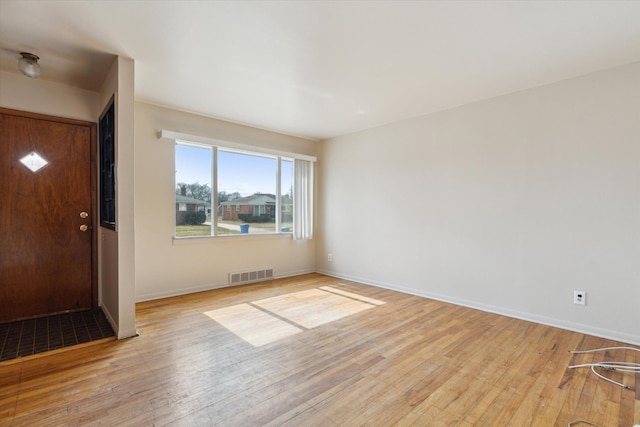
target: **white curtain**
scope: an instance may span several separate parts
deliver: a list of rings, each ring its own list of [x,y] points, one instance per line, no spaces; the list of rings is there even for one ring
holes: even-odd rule
[[[294,159],[294,181],[293,185],[294,193],[293,197],[294,209],[293,237],[297,240],[310,239],[313,237],[313,219],[314,179],[314,162],[296,159]]]

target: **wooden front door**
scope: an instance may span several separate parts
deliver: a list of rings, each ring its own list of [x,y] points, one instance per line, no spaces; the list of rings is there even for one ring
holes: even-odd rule
[[[96,298],[92,271],[94,244],[94,174],[92,170],[96,126],[90,123],[0,109],[0,322],[35,317],[55,313],[91,308]]]

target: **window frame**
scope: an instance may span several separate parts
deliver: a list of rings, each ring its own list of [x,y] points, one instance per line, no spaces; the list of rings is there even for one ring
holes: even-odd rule
[[[189,240],[207,238],[244,238],[248,236],[264,238],[270,236],[280,236],[292,238],[294,234],[290,231],[282,231],[281,223],[282,217],[281,182],[281,164],[282,160],[288,161],[303,160],[315,163],[316,157],[307,155],[287,152],[255,146],[251,146],[204,137],[191,135],[165,130],[159,130],[159,139],[169,139],[174,141],[174,171],[175,169],[175,145],[180,145],[211,149],[212,153],[211,159],[212,187],[211,207],[210,205],[212,218],[211,235],[201,236],[176,236],[174,223],[174,242],[180,240]],[[276,192],[275,217],[275,231],[262,234],[218,235],[218,220],[224,214],[218,215],[218,184],[217,180],[218,170],[218,161],[217,157],[218,149],[242,154],[272,158],[276,160]],[[296,209],[291,209],[292,217],[296,215]]]

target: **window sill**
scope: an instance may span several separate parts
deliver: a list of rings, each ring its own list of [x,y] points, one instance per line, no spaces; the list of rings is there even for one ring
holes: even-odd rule
[[[293,239],[293,233],[266,233],[264,234],[237,234],[217,236],[209,236],[173,237],[172,240],[174,246],[179,245],[199,243],[205,243],[215,241],[219,242],[227,240],[244,240],[249,241],[256,240]]]

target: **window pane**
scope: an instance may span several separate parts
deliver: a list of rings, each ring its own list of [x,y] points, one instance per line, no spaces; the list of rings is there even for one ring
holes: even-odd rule
[[[293,164],[293,160],[289,159],[281,159],[281,232],[292,232],[293,228]]]
[[[212,148],[206,147],[197,147],[186,145],[176,144],[175,156],[176,170],[176,237],[201,236],[208,236],[212,234],[211,215],[212,185],[211,181],[212,173]]]
[[[271,233],[275,232],[276,172],[277,160],[274,158],[240,153],[219,149],[217,170],[219,207],[218,212],[218,235]]]

